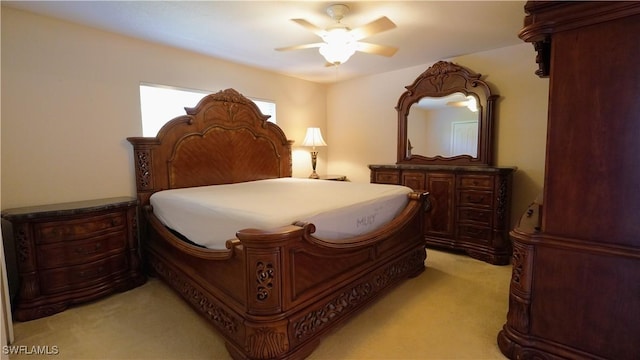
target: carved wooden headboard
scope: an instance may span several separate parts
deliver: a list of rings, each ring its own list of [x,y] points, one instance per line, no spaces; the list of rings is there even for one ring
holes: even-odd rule
[[[154,192],[167,189],[234,183],[247,181],[292,176],[291,141],[287,140],[283,131],[276,124],[266,121],[270,116],[263,115],[254,103],[233,89],[228,89],[205,97],[193,108],[185,108],[187,114],[173,119],[164,125],[155,137],[131,137],[126,139],[133,145],[137,193],[141,205],[147,205],[149,198]]]

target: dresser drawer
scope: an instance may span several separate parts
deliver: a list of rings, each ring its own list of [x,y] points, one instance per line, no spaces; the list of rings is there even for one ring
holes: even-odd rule
[[[492,214],[492,210],[487,210],[472,208],[458,208],[458,222],[474,222],[482,225],[491,226]]]
[[[402,185],[409,187],[415,191],[426,191],[426,181],[427,175],[423,172],[416,172],[406,171],[402,173]]]
[[[470,240],[477,243],[485,244],[489,244],[491,240],[491,235],[492,231],[491,228],[484,227],[471,225],[467,224],[460,224],[458,227],[458,236],[460,240]]]
[[[400,184],[400,177],[399,172],[393,171],[376,171],[374,176],[375,176],[374,182],[376,183],[389,184]]]
[[[89,239],[81,240],[60,242],[43,245],[37,248],[37,258],[39,267],[43,269],[69,265],[76,265],[91,262],[118,253],[124,252],[126,245],[126,235],[124,231],[119,231],[112,234]]]
[[[81,239],[124,229],[126,222],[126,217],[125,213],[119,212],[70,220],[63,222],[59,221],[38,223],[34,226],[35,238],[36,243],[40,244]]]
[[[459,197],[458,206],[470,206],[491,207],[493,203],[493,192],[485,191],[481,191],[465,190],[459,192]]]
[[[82,289],[90,287],[104,281],[117,274],[125,272],[128,268],[126,258],[124,254],[119,254],[92,263],[48,270],[40,271],[40,289],[43,294],[48,294],[77,289]]]
[[[492,176],[482,175],[460,175],[458,181],[459,179],[458,187],[461,189],[480,189],[493,190],[493,185],[494,181]]]

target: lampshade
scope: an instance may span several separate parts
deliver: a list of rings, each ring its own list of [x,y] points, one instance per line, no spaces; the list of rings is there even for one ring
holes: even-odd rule
[[[302,143],[302,146],[310,146],[314,147],[319,146],[327,146],[322,136],[320,128],[314,127],[308,127],[307,130],[306,135]]]

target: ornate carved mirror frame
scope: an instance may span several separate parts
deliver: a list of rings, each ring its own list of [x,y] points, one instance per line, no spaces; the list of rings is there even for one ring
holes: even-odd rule
[[[440,61],[430,67],[417,78],[412,85],[404,87],[408,90],[402,94],[398,101],[396,108],[398,115],[398,133],[397,164],[435,164],[466,165],[480,165],[485,166],[492,165],[493,159],[493,135],[492,131],[494,120],[494,109],[498,94],[492,94],[489,85],[480,78],[482,74],[477,74],[461,66],[448,62]],[[468,155],[458,155],[449,157],[441,155],[428,156],[412,153],[411,149],[412,145],[408,132],[408,118],[411,107],[424,97],[441,98],[456,93],[461,93],[465,96],[472,96],[476,98],[478,109],[478,126],[477,130],[478,138],[476,156]]]

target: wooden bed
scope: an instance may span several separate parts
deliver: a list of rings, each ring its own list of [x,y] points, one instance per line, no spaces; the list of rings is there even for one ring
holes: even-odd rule
[[[426,255],[422,234],[423,210],[426,194],[411,193],[408,205],[396,218],[382,228],[339,244],[324,241],[313,236],[314,224],[298,222],[275,230],[239,229],[234,240],[227,241],[225,250],[212,250],[189,243],[165,227],[154,215],[149,199],[154,192],[167,189],[231,183],[292,176],[291,143],[278,126],[267,121],[268,116],[262,115],[254,103],[231,88],[203,98],[195,108],[186,108],[187,115],[170,120],[154,138],[133,137],[127,139],[133,146],[138,198],[142,207],[141,226],[143,257],[148,271],[161,278],[219,330],[232,357],[239,359],[269,359],[302,358],[308,356],[319,343],[321,337],[398,283],[423,272]]]

